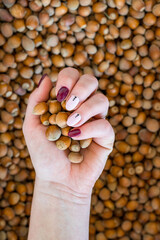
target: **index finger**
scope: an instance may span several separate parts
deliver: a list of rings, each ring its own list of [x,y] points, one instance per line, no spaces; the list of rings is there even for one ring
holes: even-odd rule
[[[77,69],[69,67],[67,67],[60,71],[58,75],[58,79],[56,85],[56,90],[57,100],[60,102],[62,102],[67,96],[71,91],[74,86],[78,80],[80,76],[80,75]]]

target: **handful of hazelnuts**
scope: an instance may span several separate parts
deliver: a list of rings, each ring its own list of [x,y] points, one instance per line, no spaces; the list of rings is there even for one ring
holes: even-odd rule
[[[67,111],[65,106],[66,106],[65,100],[61,102],[57,101],[56,97],[55,88],[56,87],[53,87],[50,92],[50,98],[47,102],[43,102],[39,103],[35,106],[33,110],[33,114],[41,116],[40,117],[41,122],[44,126],[48,126],[46,130],[46,138],[50,141],[54,141],[56,145],[56,147],[60,150],[64,150],[69,149],[70,151],[68,158],[72,163],[79,163],[83,161],[83,156],[80,152],[80,150],[86,148],[91,144],[92,140],[90,137],[90,139],[80,140],[81,141],[71,139],[68,135],[68,134],[71,129],[71,127],[67,125],[67,120],[69,116],[72,113]]]

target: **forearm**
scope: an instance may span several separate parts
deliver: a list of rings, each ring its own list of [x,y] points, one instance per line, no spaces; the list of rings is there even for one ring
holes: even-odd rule
[[[90,202],[90,197],[79,197],[69,191],[69,193],[65,188],[65,187],[60,190],[58,185],[53,184],[49,184],[38,179],[36,179],[33,199],[32,206],[30,223],[28,240],[48,240],[52,239],[57,240],[88,240],[89,236],[89,224]]]

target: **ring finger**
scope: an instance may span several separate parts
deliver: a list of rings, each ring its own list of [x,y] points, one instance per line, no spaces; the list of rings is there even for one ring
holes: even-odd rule
[[[94,117],[104,118],[106,115],[108,111],[109,103],[107,97],[101,93],[96,93],[96,94],[92,96],[87,100],[83,103],[82,103],[80,107],[73,112],[68,118],[67,123],[68,126],[72,126],[76,127],[80,126],[91,118]]]

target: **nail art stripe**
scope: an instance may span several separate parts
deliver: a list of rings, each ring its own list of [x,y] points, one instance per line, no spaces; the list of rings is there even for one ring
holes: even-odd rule
[[[69,99],[68,101],[67,99],[66,106],[67,111],[68,110],[72,110],[77,106],[79,102],[79,98],[76,96],[72,95]]]
[[[74,117],[76,118],[80,116],[80,114],[78,114]]]
[[[67,125],[69,126],[73,126],[78,123],[81,119],[81,115],[78,113],[76,113],[70,116],[69,117],[67,121]]]
[[[75,96],[73,99],[73,101],[75,101],[77,97]]]

